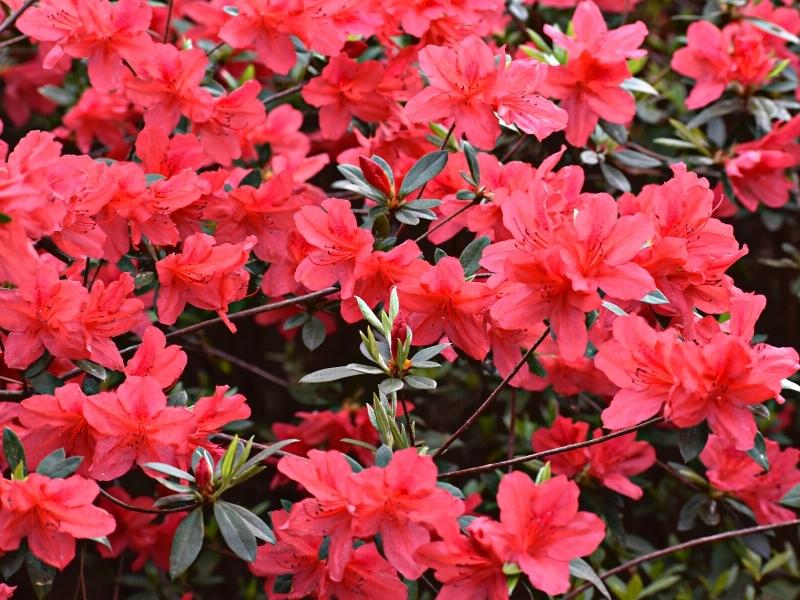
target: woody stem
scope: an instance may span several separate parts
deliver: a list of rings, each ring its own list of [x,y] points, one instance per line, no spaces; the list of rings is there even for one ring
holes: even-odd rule
[[[472,203],[470,202],[442,220],[437,222],[435,225],[413,240],[416,244],[435,231],[439,229],[465,211],[472,206]]]
[[[0,33],[13,26],[17,19],[34,4],[37,0],[27,0],[15,11],[11,12],[7,18],[0,24]]]
[[[163,43],[167,43],[169,38],[169,34],[171,27],[171,23],[173,12],[173,8],[174,0],[167,0],[167,14],[164,33],[163,36]]]
[[[509,406],[509,416],[508,439],[508,451],[507,455],[509,459],[513,458],[515,450],[516,432],[516,419],[517,401],[516,389],[512,388]],[[513,471],[513,465],[508,465],[508,472]]]
[[[768,531],[780,528],[800,525],[800,518],[792,520],[744,528],[698,538],[646,554],[631,560],[598,575],[601,580],[624,572],[641,564],[678,552],[702,545]],[[569,600],[576,597],[592,585],[588,583],[581,586],[564,596],[562,600]]]
[[[507,466],[525,463],[533,460],[598,444],[639,430],[651,425],[663,422],[665,419],[659,416],[630,427],[617,430],[603,436],[551,449],[528,455],[517,457],[511,459],[455,471],[446,472],[439,475],[440,478],[447,478],[465,475],[470,475],[489,471]]]
[[[523,355],[514,367],[478,408],[448,439],[432,456],[435,458],[443,454],[474,422],[489,407],[499,394],[508,384],[546,338],[550,332],[550,326],[548,326],[532,346]]]
[[[162,514],[180,512],[190,510],[198,506],[198,503],[196,502],[178,507],[164,508],[151,508],[141,507],[129,504],[115,497],[100,487],[99,491],[101,495],[113,503],[129,511],[150,514]]]

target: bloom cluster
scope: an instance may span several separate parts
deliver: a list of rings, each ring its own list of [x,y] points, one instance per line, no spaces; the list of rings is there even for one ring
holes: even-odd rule
[[[793,2],[719,2],[719,12],[687,25],[684,38],[663,30],[646,0],[382,0],[39,0],[2,0],[10,15],[0,26],[3,53],[0,182],[0,574],[16,586],[23,562],[41,594],[58,584],[55,571],[70,568],[81,543],[80,582],[87,547],[98,561],[136,554],[130,569],[168,572],[176,594],[193,590],[189,569],[214,569],[200,555],[236,556],[249,564],[239,575],[263,577],[267,598],[406,598],[426,581],[436,598],[508,598],[519,585],[555,595],[569,592],[574,578],[587,580],[607,596],[625,545],[619,508],[670,496],[665,481],[648,475],[656,465],[693,492],[676,517],[680,531],[705,523],[779,525],[791,523],[800,504],[800,451],[791,447],[791,404],[783,397],[800,365],[797,350],[770,343],[755,331],[768,301],[751,286],[753,237],[737,225],[755,211],[771,231],[793,222],[800,160],[799,9]],[[240,369],[270,383],[254,386],[231,373]],[[765,261],[800,270],[800,251],[792,259]],[[754,582],[768,570],[745,557]],[[637,597],[614,577],[617,596]],[[282,364],[285,378],[268,372],[265,363]],[[272,476],[268,486],[250,482],[265,470]],[[11,597],[13,586],[0,583],[0,598]]]

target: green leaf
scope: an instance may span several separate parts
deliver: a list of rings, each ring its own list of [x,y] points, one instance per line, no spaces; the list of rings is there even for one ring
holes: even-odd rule
[[[89,360],[74,360],[75,365],[83,371],[95,377],[101,381],[104,381],[107,377],[106,369],[101,365]]]
[[[5,224],[11,222],[12,218],[8,215],[4,213],[0,213],[0,224]]]
[[[359,375],[359,371],[340,366],[318,370],[302,377],[299,381],[301,383],[319,383],[335,381],[341,379],[354,376]]]
[[[619,144],[623,145],[627,143],[628,136],[627,131],[624,125],[609,122],[604,120],[600,120],[599,124],[602,130],[613,140]]]
[[[285,447],[299,441],[297,438],[289,438],[274,443],[263,449],[257,454],[249,458],[238,470],[239,473],[244,472],[257,465],[258,465],[271,456],[281,451]]]
[[[765,441],[763,435],[759,432],[757,432],[755,438],[753,448],[746,453],[765,471],[769,471],[770,466],[768,457],[767,455]]]
[[[41,600],[49,594],[52,588],[57,572],[55,568],[45,563],[29,552],[26,558],[26,568],[30,582],[37,598]]]
[[[404,383],[401,379],[393,378],[386,378],[379,383],[379,391],[388,396],[388,395],[392,393],[400,390],[404,387]]]
[[[754,26],[772,35],[780,38],[793,44],[800,44],[800,38],[782,27],[773,22],[755,17],[745,16]]]
[[[679,450],[683,459],[687,463],[697,457],[702,451],[706,444],[708,437],[708,428],[706,423],[702,422],[696,426],[680,430],[678,436]]]
[[[657,290],[653,290],[644,296],[641,300],[641,302],[654,305],[669,304],[669,301],[665,295],[661,291]]]
[[[230,504],[223,502],[218,502],[214,504],[213,512],[223,538],[230,549],[240,558],[248,563],[255,560],[257,545],[255,536],[239,514],[229,508]]]
[[[480,169],[476,149],[465,140],[462,145],[465,155],[471,178],[476,186],[480,184]]]
[[[382,445],[377,449],[375,457],[375,464],[379,467],[384,468],[388,465],[391,460],[393,453],[390,447],[386,445]]]
[[[96,542],[102,545],[108,549],[108,550],[112,550],[112,548],[111,544],[109,540],[106,536],[98,536],[100,537],[86,538],[92,541]]]
[[[631,187],[630,183],[623,173],[615,167],[603,162],[600,166],[601,171],[607,183],[612,187],[623,192],[631,192]]]
[[[535,481],[536,485],[543,483],[551,479],[552,474],[551,465],[548,460],[539,470],[536,477]]]
[[[171,476],[179,479],[186,480],[190,482],[195,482],[194,476],[187,472],[178,468],[165,463],[149,462],[142,465],[144,468]]]
[[[621,317],[627,317],[628,313],[623,309],[617,305],[607,300],[602,300],[602,306],[614,314]]]
[[[14,472],[21,465],[23,475],[27,473],[27,467],[25,457],[24,448],[17,434],[9,427],[5,427],[3,431],[2,441],[3,449],[3,453],[11,471]]]
[[[603,582],[589,563],[580,558],[575,558],[570,561],[569,568],[570,575],[579,579],[587,581],[594,585],[605,599],[611,600],[610,593]]]
[[[275,544],[276,540],[274,534],[268,525],[258,516],[249,510],[241,506],[223,501],[218,501],[216,505],[224,505],[226,509],[237,514],[251,531],[255,537],[271,544]]]
[[[0,575],[6,580],[10,579],[20,568],[24,563],[28,551],[26,542],[22,541],[20,547],[13,551],[5,552],[0,558]]]
[[[42,355],[27,368],[23,373],[23,378],[30,379],[42,373],[48,366],[52,358],[49,352],[45,350]]]
[[[622,82],[620,86],[621,88],[631,92],[639,92],[647,95],[658,96],[660,95],[657,89],[647,82],[637,77],[631,77]]]
[[[181,522],[175,532],[170,553],[169,575],[173,580],[186,571],[196,559],[201,549],[204,535],[204,524],[202,508],[198,507],[186,516]]]
[[[786,390],[790,390],[796,392],[800,392],[800,385],[788,379],[781,380],[781,385],[782,389]]]
[[[791,507],[800,509],[800,484],[797,484],[788,491],[783,497],[780,502],[780,504]]]
[[[250,186],[255,188],[259,188],[263,180],[263,178],[260,170],[256,168],[252,170],[244,177],[240,183],[240,186]]]
[[[319,347],[324,342],[326,335],[325,327],[322,321],[315,316],[313,316],[303,324],[301,334],[302,340],[307,349],[312,351]]]
[[[38,394],[43,394],[52,395],[58,387],[62,387],[63,383],[60,379],[51,373],[46,371],[44,371],[36,376],[31,378],[29,382],[34,391]]]
[[[68,477],[76,472],[83,460],[83,457],[77,456],[66,458],[64,449],[60,448],[43,458],[37,466],[36,473],[55,479]]]
[[[445,490],[458,499],[463,500],[465,499],[465,496],[461,489],[451,484],[446,482],[441,481],[437,483],[437,487]]]
[[[625,149],[621,149],[611,154],[611,157],[624,165],[635,168],[649,168],[660,167],[663,163],[662,161],[647,155],[641,152]]]
[[[407,375],[403,380],[409,387],[420,390],[425,390],[434,389],[438,386],[434,379],[428,377],[416,375]]]
[[[311,316],[307,313],[303,312],[302,313],[298,313],[291,316],[284,322],[282,326],[282,330],[287,331],[298,327],[304,324]]]
[[[687,128],[692,129],[697,128],[718,117],[724,116],[728,114],[742,110],[745,108],[743,101],[739,98],[722,100],[711,105],[698,113],[687,123]]]
[[[442,150],[429,153],[421,157],[409,170],[405,176],[398,194],[402,197],[421,187],[440,173],[446,165],[448,158],[448,153]]]
[[[459,260],[464,270],[465,277],[470,277],[476,273],[479,268],[479,263],[481,259],[483,251],[489,246],[491,242],[488,236],[481,236],[471,241],[464,249],[459,258]]]
[[[451,345],[450,343],[444,343],[420,349],[410,358],[412,364],[427,361],[436,356]]]
[[[169,395],[167,401],[168,406],[173,407],[183,407],[187,406],[188,402],[188,395],[186,391],[182,389],[174,389]]]

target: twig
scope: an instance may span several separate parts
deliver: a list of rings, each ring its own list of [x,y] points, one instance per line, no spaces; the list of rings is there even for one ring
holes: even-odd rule
[[[100,494],[115,504],[129,511],[150,514],[162,514],[180,512],[191,510],[199,504],[197,502],[178,507],[164,508],[151,508],[141,507],[129,504],[115,497],[103,489],[99,488]]]
[[[501,163],[505,163],[524,143],[526,139],[527,139],[525,135],[520,135],[519,139],[506,151],[500,160]]]
[[[601,580],[619,574],[639,565],[664,556],[706,544],[750,535],[780,528],[800,525],[800,519],[744,528],[698,538],[646,554],[631,560],[598,575]],[[587,583],[564,596],[562,600],[569,600],[576,597],[582,592],[590,587],[592,583]]]
[[[0,33],[13,26],[17,19],[34,4],[37,0],[26,0],[17,10],[10,13],[8,17],[0,24]]]
[[[665,419],[659,416],[643,422],[639,424],[612,432],[603,436],[543,451],[536,453],[494,463],[453,471],[443,473],[439,475],[439,478],[447,478],[465,475],[475,474],[489,471],[511,465],[519,464],[561,453],[579,449],[610,440],[639,430],[651,425],[663,422]]]
[[[250,372],[272,383],[285,387],[289,386],[290,382],[264,370],[257,366],[243,360],[238,357],[208,345],[198,345],[192,344],[191,346],[187,346],[187,348],[213,356],[220,358],[240,368]]]
[[[469,418],[463,423],[433,455],[434,458],[442,455],[479,416],[488,408],[495,399],[522,367],[550,333],[550,327],[548,326],[532,346],[528,349],[510,372],[491,393],[487,398]]]
[[[265,104],[281,99],[285,97],[290,96],[299,91],[303,88],[306,82],[302,82],[280,92],[278,92],[266,98],[263,102]]]
[[[164,44],[168,43],[170,30],[171,30],[171,23],[172,19],[173,11],[174,0],[167,0],[167,4],[168,4],[166,21],[165,28],[162,40]]]
[[[430,234],[439,229],[452,220],[468,209],[474,205],[470,202],[442,220],[438,222],[432,227],[416,238],[414,240],[415,244],[421,241],[430,235]]]
[[[512,459],[515,453],[516,431],[516,417],[517,401],[516,389],[512,388],[509,406],[509,419],[508,442],[508,450],[507,455],[508,459]],[[513,471],[513,465],[508,465],[508,472]]]
[[[4,48],[12,45],[18,42],[25,40],[28,36],[24,34],[19,35],[7,40],[0,42],[0,48]]]

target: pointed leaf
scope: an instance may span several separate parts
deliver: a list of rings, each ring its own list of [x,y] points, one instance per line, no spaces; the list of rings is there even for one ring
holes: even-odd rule
[[[399,193],[401,197],[407,195],[411,192],[423,186],[441,172],[447,163],[448,155],[447,151],[435,151],[422,156],[408,171],[403,180]]]
[[[588,562],[580,558],[575,558],[570,561],[569,570],[571,575],[575,577],[589,582],[597,588],[604,598],[611,600],[610,593],[603,582]]]
[[[218,502],[214,504],[213,512],[223,538],[230,549],[240,558],[248,563],[255,560],[257,546],[256,539],[253,533],[240,516],[234,511],[229,508],[229,504],[225,502]]]
[[[204,525],[202,508],[198,507],[186,516],[181,522],[175,532],[170,553],[169,575],[173,580],[186,571],[196,559],[201,549],[204,535]]]

